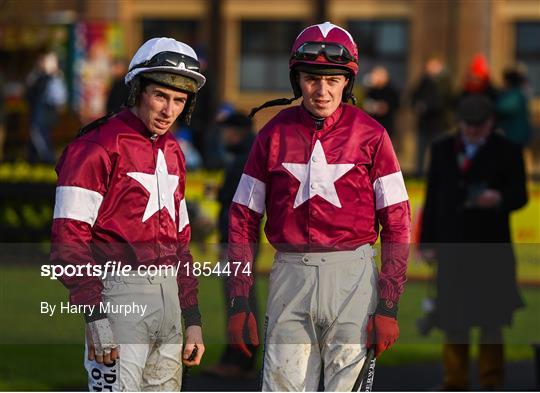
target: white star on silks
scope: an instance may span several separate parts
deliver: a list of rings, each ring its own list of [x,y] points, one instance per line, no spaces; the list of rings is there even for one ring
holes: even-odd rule
[[[347,172],[354,167],[354,164],[328,164],[326,158],[323,148],[319,140],[317,140],[308,163],[304,164],[294,163],[284,163],[282,164],[294,177],[300,181],[300,185],[295,200],[293,208],[297,207],[309,199],[317,195],[334,205],[340,208],[342,207],[335,188],[335,182]]]
[[[174,192],[178,186],[179,176],[169,174],[165,158],[161,148],[158,152],[155,174],[150,174],[139,172],[130,172],[126,174],[139,182],[150,194],[142,220],[143,223],[155,213],[165,207],[169,213],[173,221],[175,221],[175,215]]]

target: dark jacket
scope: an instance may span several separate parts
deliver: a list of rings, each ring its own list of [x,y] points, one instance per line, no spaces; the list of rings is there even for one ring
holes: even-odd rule
[[[221,206],[218,217],[218,227],[221,243],[228,243],[229,209],[244,169],[250,150],[256,136],[251,134],[237,145],[227,147],[227,151],[233,156],[230,162],[226,165],[225,169],[224,182],[218,194],[218,201]]]
[[[452,94],[450,84],[450,79],[446,73],[443,73],[435,78],[425,75],[421,79],[418,84],[414,89],[411,97],[413,106],[417,115],[418,125],[418,132],[428,135],[437,135],[447,129],[448,125],[450,111],[452,104]]]
[[[109,113],[120,110],[121,107],[125,105],[127,99],[129,94],[129,89],[125,83],[124,78],[118,78],[114,80],[108,95],[106,107],[107,113]]]
[[[526,146],[529,142],[531,137],[531,126],[529,122],[529,113],[527,99],[519,88],[512,88],[505,91],[499,96],[496,104],[498,116],[498,124],[504,131],[507,138],[513,142],[522,146]]]
[[[512,249],[509,224],[509,213],[525,205],[527,200],[524,166],[520,148],[498,134],[492,134],[478,150],[466,170],[460,168],[459,161],[463,159],[462,140],[459,135],[448,136],[435,143],[432,148],[428,179],[428,186],[423,215],[421,238],[422,246],[434,248],[437,252],[438,268],[437,281],[439,317],[439,325],[444,329],[454,329],[475,326],[499,326],[509,324],[514,310],[523,304],[516,286],[515,269],[515,260]],[[487,209],[476,208],[470,205],[469,199],[486,188],[498,190],[503,197],[499,208]]]
[[[394,136],[396,134],[395,125],[395,117],[399,104],[399,92],[390,84],[385,85],[387,86],[376,88],[371,88],[367,90],[366,97],[375,100],[385,102],[388,106],[387,112],[383,115],[369,114],[386,129],[390,136]]]

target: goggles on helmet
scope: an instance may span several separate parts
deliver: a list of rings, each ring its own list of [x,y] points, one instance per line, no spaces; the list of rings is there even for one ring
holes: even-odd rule
[[[291,57],[291,59],[302,61],[315,61],[322,53],[329,62],[337,64],[345,64],[356,61],[350,53],[345,47],[340,44],[336,43],[312,42],[306,42],[299,47]]]
[[[176,52],[168,51],[160,52],[155,55],[150,59],[142,63],[140,63],[132,67],[130,71],[139,68],[167,67],[179,67],[180,63],[184,63],[186,69],[197,72],[200,70],[200,65],[199,61],[189,56]]]

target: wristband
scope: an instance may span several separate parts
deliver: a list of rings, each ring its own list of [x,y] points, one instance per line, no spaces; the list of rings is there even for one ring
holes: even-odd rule
[[[196,325],[197,326],[202,326],[202,322],[201,315],[199,310],[198,305],[195,305],[182,310],[182,314],[184,319],[185,325],[186,328],[190,326]]]
[[[86,323],[90,323],[98,320],[105,319],[107,318],[107,314],[102,312],[98,311],[93,312],[93,313],[89,311],[85,311],[84,314],[85,321]],[[98,308],[99,310],[99,307],[95,307]]]
[[[397,319],[398,305],[394,302],[388,299],[380,299],[378,303],[377,307],[375,311],[376,314],[394,318]]]
[[[229,317],[236,314],[243,312],[248,313],[250,312],[249,302],[247,297],[237,296],[238,297],[234,297],[230,300],[228,312]]]

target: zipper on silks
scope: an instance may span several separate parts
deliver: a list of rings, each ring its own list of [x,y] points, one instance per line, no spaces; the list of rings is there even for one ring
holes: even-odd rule
[[[158,177],[156,174],[157,191],[158,209],[158,223],[155,242],[157,249],[157,255],[156,264],[157,266],[161,255],[160,242],[158,241],[160,232],[161,224],[161,210],[162,206],[161,205],[160,193]],[[157,134],[153,134],[150,138],[152,145],[152,151],[154,163],[154,173],[157,173],[158,170],[157,165],[157,157],[156,142],[159,136]]]
[[[311,137],[311,144],[310,149],[308,153],[307,160],[308,158],[308,164],[311,164],[310,160],[314,150],[317,140],[319,140],[321,127],[320,129],[318,124],[315,120],[313,130]],[[313,243],[311,231],[312,224],[311,221],[312,218],[311,213],[312,206],[311,204],[312,200],[311,195],[307,202],[308,206],[308,229],[308,243],[310,248]],[[311,191],[311,170],[308,176],[308,185]]]

